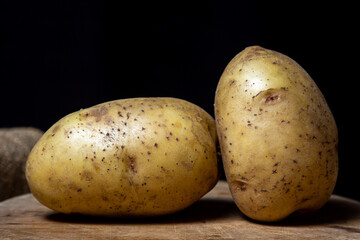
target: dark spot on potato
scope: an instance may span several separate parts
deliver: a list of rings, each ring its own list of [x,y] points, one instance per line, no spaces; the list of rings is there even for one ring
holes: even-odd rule
[[[267,104],[273,104],[279,102],[281,99],[281,94],[277,93],[273,93],[275,94],[272,94],[266,97],[265,102]]]
[[[301,198],[301,203],[303,203],[311,199],[309,198],[303,198],[302,200]]]
[[[128,155],[127,158],[128,166],[128,170],[129,168],[130,172],[135,173],[137,173],[136,158],[136,157],[132,155]]]
[[[80,192],[78,193],[82,192],[82,190],[80,187],[78,190],[77,188],[77,192]]]

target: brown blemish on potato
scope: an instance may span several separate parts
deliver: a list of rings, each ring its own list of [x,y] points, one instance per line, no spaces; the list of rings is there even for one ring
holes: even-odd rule
[[[57,125],[53,128],[52,133],[54,134],[58,131],[61,126],[59,125]]]
[[[99,122],[101,120],[102,116],[106,115],[108,111],[108,109],[106,107],[102,106],[103,107],[93,109],[90,111],[89,116],[92,116],[96,118],[96,122]]]
[[[55,136],[55,135],[57,132],[61,127],[61,125],[58,125],[54,126],[52,130],[52,134],[48,135],[47,138],[49,138]]]
[[[248,186],[247,182],[246,182],[243,180],[234,180],[236,181],[232,181],[231,186],[233,192],[242,191],[246,191],[247,189],[247,184]]]
[[[68,189],[73,190],[74,190],[74,191],[79,189],[77,185],[76,187],[76,184],[72,182],[68,184]]]
[[[95,170],[98,171],[100,169],[99,165],[95,162],[93,160],[92,164]]]
[[[111,117],[107,117],[106,116],[105,121],[107,125],[111,125],[115,123],[112,119]]]
[[[191,171],[193,167],[193,164],[183,161],[181,161],[181,164],[189,171]]]
[[[83,180],[87,181],[87,182],[91,180],[92,178],[93,180],[92,173],[86,170],[84,170],[80,176],[81,176],[80,179]]]

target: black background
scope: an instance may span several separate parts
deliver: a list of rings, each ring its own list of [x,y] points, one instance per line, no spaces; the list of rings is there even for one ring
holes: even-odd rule
[[[359,132],[357,110],[359,55],[357,18],[355,14],[356,6],[334,1],[325,5],[315,5],[300,1],[277,2],[271,1],[193,1],[143,2],[97,1],[9,1],[0,1],[0,127],[31,126],[45,130],[66,114],[109,100],[133,97],[175,97],[185,99],[198,105],[213,115],[214,94],[219,78],[228,62],[239,52],[248,46],[258,45],[284,53],[298,62],[312,76],[327,100],[337,122],[339,133],[339,156],[340,170],[335,193],[360,200],[359,183],[359,159],[357,149]]]

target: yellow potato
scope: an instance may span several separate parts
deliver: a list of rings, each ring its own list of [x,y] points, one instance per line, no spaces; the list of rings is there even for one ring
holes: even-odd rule
[[[252,219],[263,221],[275,221],[283,219],[293,213],[310,212],[318,209],[326,203],[334,189],[338,172],[338,156],[337,149],[338,139],[337,128],[331,112],[322,94],[315,83],[302,67],[290,58],[280,53],[256,46],[247,48],[241,52],[231,60],[220,79],[216,92],[215,105],[215,117],[225,172],[234,200],[241,211]]]
[[[218,179],[218,165],[216,149],[217,140],[214,119],[200,107],[183,100],[171,98],[135,98],[108,102],[67,115],[52,126],[35,145],[29,156],[26,167],[26,176],[33,195],[44,205],[59,212],[107,216],[131,217],[140,216],[152,216],[172,213],[188,207],[213,188]]]

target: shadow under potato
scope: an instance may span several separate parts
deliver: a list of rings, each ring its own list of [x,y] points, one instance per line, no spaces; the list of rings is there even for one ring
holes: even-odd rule
[[[105,217],[89,216],[78,214],[68,214],[56,213],[50,214],[46,216],[47,219],[52,221],[74,223],[101,224],[158,224],[181,223],[201,222],[205,223],[208,221],[215,220],[221,218],[228,218],[231,216],[236,216],[242,219],[242,215],[236,206],[232,201],[208,199],[204,199],[195,203],[191,206],[179,212],[167,215],[155,217],[131,218],[121,218]]]
[[[311,213],[300,215],[291,215],[287,218],[281,221],[269,223],[263,223],[255,221],[249,219],[249,220],[259,224],[265,224],[269,226],[280,226],[284,227],[289,226],[302,226],[329,225],[332,227],[336,228],[336,224],[342,224],[356,219],[360,220],[359,218],[360,214],[360,206],[358,202],[348,199],[336,196],[333,196],[322,208],[317,211]],[[360,232],[360,230],[355,230]]]
[[[233,201],[221,199],[217,200],[213,199],[203,199],[195,203],[191,206],[179,212],[165,216],[141,218],[118,218],[102,217],[88,216],[77,214],[70,214],[54,213],[45,216],[47,220],[66,223],[91,224],[168,224],[201,222],[205,223],[221,219],[225,219],[229,222],[236,222],[243,221],[270,226],[292,227],[296,226],[329,225],[329,227],[340,228],[347,231],[356,232],[360,232],[360,230],[356,228],[343,229],[344,227],[337,225],[359,218],[360,214],[360,207],[358,203],[350,200],[346,202],[345,198],[337,197],[332,197],[324,207],[313,213],[305,215],[290,216],[282,221],[271,223],[265,223],[252,220],[241,213]]]

